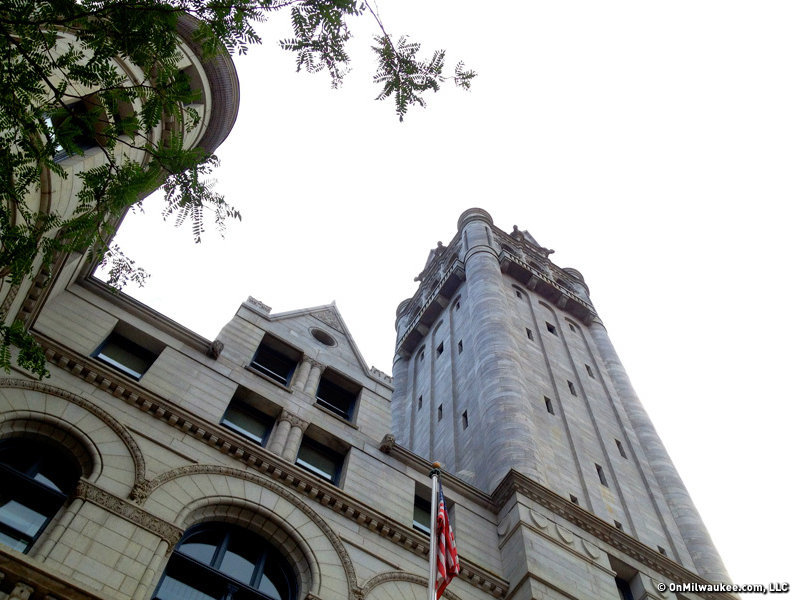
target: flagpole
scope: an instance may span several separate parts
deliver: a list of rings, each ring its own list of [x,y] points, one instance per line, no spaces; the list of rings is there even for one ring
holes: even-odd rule
[[[438,482],[441,464],[435,461],[432,465],[432,469],[429,474],[432,480],[431,489],[431,493],[430,530],[429,570],[429,577],[428,596],[429,600],[436,600],[436,591],[435,587],[436,573],[436,562],[438,545],[436,539],[436,529],[438,506]]]

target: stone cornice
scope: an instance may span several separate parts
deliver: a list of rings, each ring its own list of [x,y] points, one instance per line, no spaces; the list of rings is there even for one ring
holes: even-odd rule
[[[710,584],[701,577],[594,515],[555,493],[544,486],[512,469],[493,492],[492,497],[497,512],[511,500],[514,494],[520,494],[561,517],[598,539],[606,543],[650,568],[674,583],[687,583]],[[732,594],[700,594],[706,598],[736,600]]]
[[[177,429],[251,467],[288,487],[419,556],[427,558],[429,540],[419,532],[382,514],[330,484],[313,476],[265,449],[241,438],[224,428],[204,420],[164,398],[147,390],[116,372],[105,368],[91,359],[77,354],[45,336],[35,333],[37,339],[42,346],[49,361],[57,366]],[[461,579],[498,598],[504,597],[508,588],[507,580],[461,556]],[[147,495],[147,483],[144,489],[134,490],[134,498],[141,499]],[[445,480],[465,490],[469,487],[446,475]]]
[[[81,584],[55,572],[50,565],[46,567],[38,561],[4,546],[0,545],[0,579],[5,587],[12,588],[18,585],[28,586],[33,589],[30,598],[67,598],[71,600],[106,600],[105,598],[86,588]]]

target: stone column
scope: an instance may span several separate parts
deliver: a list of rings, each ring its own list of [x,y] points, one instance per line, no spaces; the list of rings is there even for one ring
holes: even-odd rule
[[[293,463],[296,459],[299,448],[302,440],[303,434],[308,426],[308,422],[304,421],[293,415],[287,413],[287,420],[291,426],[287,441],[282,453],[282,457],[288,461]]]
[[[311,366],[309,375],[306,383],[304,389],[305,392],[315,397],[316,392],[324,366],[316,360],[309,359]]]
[[[309,372],[311,368],[311,358],[304,356],[292,380],[291,385],[293,389],[303,390],[308,378]]]
[[[463,213],[458,222],[458,229],[463,241],[469,316],[475,359],[474,395],[479,407],[480,421],[484,429],[482,437],[483,449],[477,449],[478,487],[489,493],[496,487],[511,467],[541,483],[534,432],[528,401],[525,397],[521,373],[522,360],[513,341],[506,290],[491,232],[492,220],[489,214],[480,209],[470,209]],[[455,464],[463,463],[463,457],[456,457]]]
[[[43,561],[47,558],[54,547],[60,540],[65,531],[69,526],[85,502],[85,500],[78,498],[74,498],[65,509],[52,526],[52,528],[40,546],[34,545],[30,555]]]
[[[281,455],[284,449],[290,431],[291,425],[288,419],[288,414],[284,410],[279,417],[274,431],[270,437],[267,447],[268,450],[276,454]]]
[[[135,600],[144,600],[146,593],[149,589],[157,573],[160,573],[161,569],[159,569],[160,564],[166,556],[169,546],[168,542],[164,539],[160,540],[156,549],[152,556],[144,573],[141,578],[132,598]]]
[[[412,415],[412,408],[407,389],[408,381],[409,359],[403,357],[398,354],[395,357],[392,370],[394,391],[393,390],[391,407],[392,415],[392,430],[396,437],[397,443],[405,447],[409,447],[410,441],[410,431]]]
[[[604,327],[598,319],[590,325],[589,330],[610,376],[613,386],[618,394],[623,406],[674,519],[698,573],[710,581],[717,582],[730,582],[729,576],[703,522],[653,425],[633,388],[631,383]]]

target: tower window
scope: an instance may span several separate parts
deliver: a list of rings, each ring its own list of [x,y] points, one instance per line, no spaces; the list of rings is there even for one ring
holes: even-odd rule
[[[526,333],[529,340],[534,340],[533,333],[531,329],[530,328],[526,328]]]
[[[553,335],[557,336],[557,331],[555,325],[549,322],[546,322],[546,327],[549,333],[553,334]]]
[[[455,304],[455,309],[456,311],[460,310],[460,301],[457,301]]]
[[[440,421],[442,420],[443,416],[443,405],[439,405],[437,409],[437,420]]]
[[[515,290],[516,297],[520,299],[522,299],[523,298],[523,294],[518,290]]]
[[[666,551],[663,547],[658,545],[657,548],[659,553],[664,556],[668,556]]]
[[[79,466],[69,453],[55,445],[24,438],[11,438],[0,443],[0,539],[0,543],[24,553],[28,552],[33,544],[73,491],[81,474]]]
[[[459,355],[460,354],[461,354],[463,350],[463,344],[462,340],[460,340],[457,345]]]
[[[572,332],[576,332],[577,331],[575,325],[571,323],[569,323],[569,327]]]
[[[420,395],[417,400],[417,410],[419,410],[422,408],[423,402],[423,397],[424,396]]]
[[[295,600],[297,593],[297,585],[295,573],[284,556],[263,538],[244,528],[226,523],[204,523],[190,529],[184,536],[172,555],[154,596],[154,600],[181,598],[245,598],[255,600]]]
[[[266,335],[258,348],[251,362],[251,367],[262,374],[283,385],[288,386],[301,356],[300,352],[272,337]]]
[[[617,447],[620,454],[623,458],[627,459],[627,456],[622,443],[617,438],[615,441]]]
[[[553,415],[555,414],[553,406],[551,399],[545,396],[544,399],[547,412]]]
[[[618,521],[614,521],[614,524],[617,529],[621,531],[624,531],[622,524]]]
[[[443,352],[444,348],[444,344],[445,343],[441,342],[436,349],[437,356],[441,356]]]
[[[464,430],[469,427],[468,415],[468,411],[464,411],[462,414],[462,426]]]
[[[603,486],[608,487],[608,483],[604,473],[603,468],[599,464],[595,464],[596,469],[600,482]]]
[[[577,394],[575,386],[573,383],[573,382],[567,380],[568,387],[570,391],[570,392],[573,396],[577,396]]]
[[[425,355],[424,350],[421,350],[419,354],[419,359],[420,361],[424,360]]]
[[[575,495],[571,494],[570,495],[570,501],[575,504],[578,505],[579,505],[579,503],[578,499]]]
[[[590,366],[591,365],[585,364],[585,367],[588,374],[591,379],[595,378],[594,375],[594,374]]]

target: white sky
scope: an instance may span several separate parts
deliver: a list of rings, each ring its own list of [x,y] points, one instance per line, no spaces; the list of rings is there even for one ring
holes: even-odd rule
[[[579,269],[636,388],[685,481],[736,584],[790,582],[798,590],[795,505],[797,446],[797,351],[796,212],[799,154],[799,4],[794,2],[688,1],[575,1],[490,4],[468,0],[383,0],[379,6],[389,30],[422,41],[427,49],[446,47],[452,64],[460,57],[480,72],[472,93],[444,90],[399,125],[389,102],[375,103],[368,49],[372,25],[364,18],[351,45],[355,66],[341,90],[332,91],[324,75],[294,74],[293,58],[277,49],[275,40],[290,33],[283,22],[264,26],[264,45],[237,62],[243,100],[233,133],[219,151],[218,188],[245,216],[221,241],[213,234],[196,247],[188,231],[161,224],[157,200],[145,215],[128,218],[118,239],[153,275],[145,289],[127,291],[212,340],[249,294],[280,311],[336,302],[368,363],[390,373],[393,354],[395,307],[415,291],[414,279],[437,240],[449,243],[461,211],[475,205],[490,211],[498,227],[528,229],[540,244],[555,249],[554,263]]]

